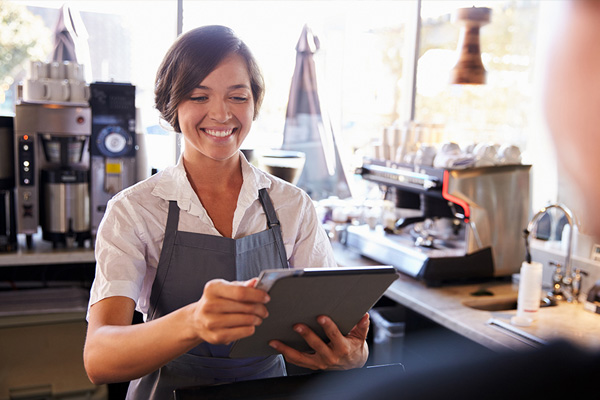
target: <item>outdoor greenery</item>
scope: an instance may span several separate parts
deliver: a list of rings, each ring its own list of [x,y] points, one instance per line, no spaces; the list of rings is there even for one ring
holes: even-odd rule
[[[0,109],[6,98],[6,93],[19,77],[16,75],[23,72],[27,60],[44,60],[49,53],[52,45],[51,34],[44,24],[41,18],[32,14],[25,6],[13,1],[0,0]]]

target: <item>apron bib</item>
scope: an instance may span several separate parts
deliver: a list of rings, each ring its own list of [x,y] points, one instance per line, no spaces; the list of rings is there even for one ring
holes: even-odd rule
[[[178,231],[179,211],[176,201],[170,201],[166,229],[156,277],[153,283],[147,320],[153,320],[200,299],[205,285],[210,280],[219,278],[231,281],[243,281],[258,276],[263,269],[289,268],[278,219],[266,189],[259,189],[259,198],[266,215],[268,229],[239,239],[187,232]],[[213,345],[201,342],[201,344],[152,373],[130,383],[126,399],[170,399],[176,388],[282,376],[287,375],[282,355],[238,359],[228,358],[231,345]]]

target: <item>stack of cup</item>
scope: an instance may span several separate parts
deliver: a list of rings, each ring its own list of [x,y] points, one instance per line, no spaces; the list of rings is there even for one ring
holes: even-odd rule
[[[29,65],[29,71],[23,86],[23,99],[28,102],[44,102],[61,103],[65,102],[84,103],[89,99],[90,93],[89,87],[84,80],[83,65],[70,61],[53,62],[47,63],[40,61],[31,61]]]

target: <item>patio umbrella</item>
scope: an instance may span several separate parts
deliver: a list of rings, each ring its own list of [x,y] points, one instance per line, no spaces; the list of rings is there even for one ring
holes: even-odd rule
[[[88,34],[78,10],[67,4],[60,7],[59,16],[54,32],[54,47],[50,61],[72,61],[86,66],[85,73],[87,78],[91,78],[91,68],[90,55],[88,41]]]
[[[297,184],[307,192],[314,201],[333,196],[345,199],[351,195],[340,158],[335,136],[331,125],[322,112],[318,94],[315,66],[313,55],[319,48],[319,40],[313,34],[306,24],[303,29],[296,47],[296,65],[292,80],[286,115],[282,149],[298,151],[305,153],[306,159],[305,165]]]

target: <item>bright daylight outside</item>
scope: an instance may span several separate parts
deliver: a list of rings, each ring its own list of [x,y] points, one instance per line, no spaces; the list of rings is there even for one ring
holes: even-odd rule
[[[407,64],[406,56],[415,46],[406,32],[414,18],[412,1],[324,1],[183,1],[183,31],[205,24],[222,24],[232,27],[253,49],[265,76],[267,90],[262,112],[244,146],[251,148],[277,148],[281,146],[290,86],[296,58],[296,45],[305,24],[318,39],[321,46],[314,56],[321,104],[324,116],[330,123],[347,174],[351,174],[364,155],[370,155],[386,129],[410,122],[406,102],[414,101],[404,93],[409,77],[403,76]],[[476,134],[488,141],[511,142],[526,150],[536,51],[538,2],[495,1],[490,3],[493,23],[481,28],[482,58],[488,71],[488,84],[478,87],[447,85],[447,71],[455,61],[460,26],[451,20],[452,14],[459,7],[483,4],[487,2],[441,1],[425,1],[421,3],[421,29],[413,123],[436,127],[435,140],[473,141]],[[154,75],[161,56],[176,34],[176,3],[171,1],[153,1],[149,8],[136,1],[120,1],[118,8],[113,1],[79,1],[71,4],[79,11],[87,32],[90,60],[86,77],[91,81],[130,82],[136,86],[136,102],[144,128],[149,134],[149,158],[154,168],[163,168],[173,161],[175,150],[163,151],[173,145],[159,125],[152,107]],[[46,58],[52,49],[52,32],[62,2],[46,1],[12,1],[3,0],[3,20],[13,20],[12,24],[3,24],[3,49],[18,49],[10,54],[12,59],[2,65],[2,113],[11,114],[17,83],[24,78],[26,60]],[[17,22],[28,26],[27,37],[15,36],[14,27]]]

